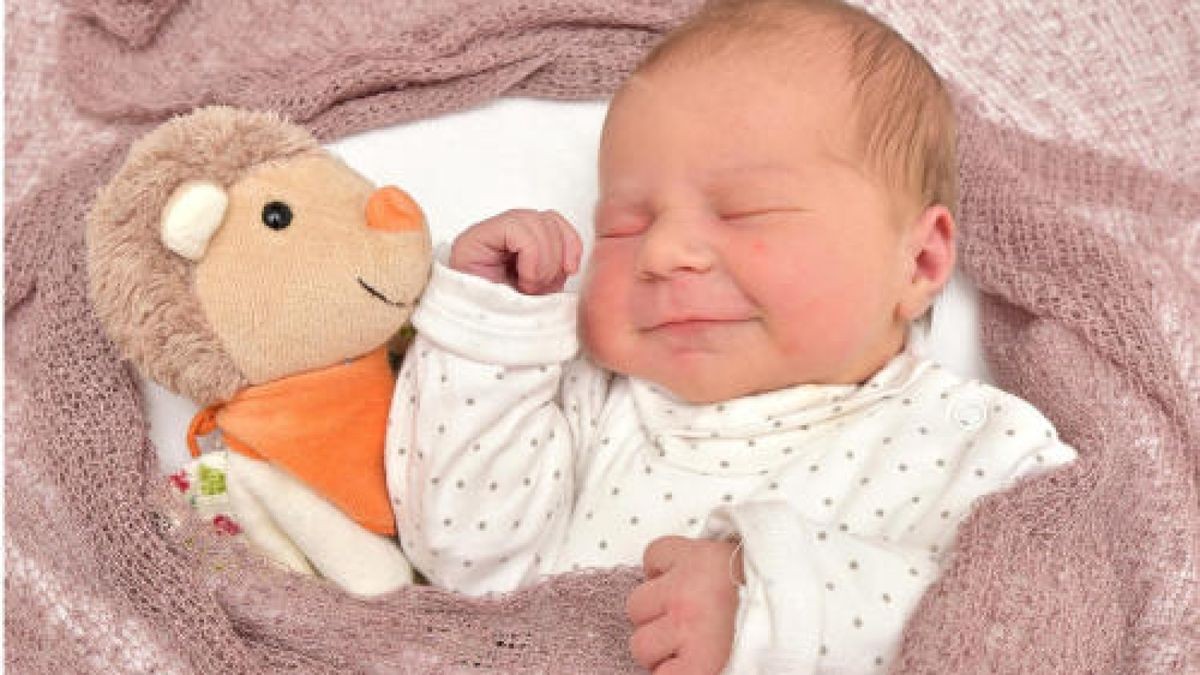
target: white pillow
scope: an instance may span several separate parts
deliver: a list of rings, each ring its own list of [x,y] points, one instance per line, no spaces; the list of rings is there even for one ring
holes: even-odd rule
[[[377,185],[394,184],[408,191],[425,209],[434,243],[450,242],[456,234],[477,221],[511,208],[555,209],[576,226],[585,241],[585,256],[590,249],[592,208],[596,189],[596,152],[607,102],[574,102],[505,98],[465,111],[355,135],[329,145],[329,149]],[[965,376],[988,380],[980,349],[977,315],[978,293],[964,277],[956,275],[938,302],[924,351]],[[173,472],[189,459],[184,433],[197,406],[149,381],[141,382],[148,411],[151,438],[158,449],[163,471]],[[576,288],[580,274],[567,287]]]

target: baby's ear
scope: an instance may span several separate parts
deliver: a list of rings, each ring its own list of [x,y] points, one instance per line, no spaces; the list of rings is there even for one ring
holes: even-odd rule
[[[945,206],[936,204],[926,208],[916,216],[907,229],[906,249],[911,271],[902,300],[897,309],[901,319],[910,322],[920,317],[930,306],[936,296],[948,281],[953,271],[956,257],[955,249],[956,224],[953,216]]]

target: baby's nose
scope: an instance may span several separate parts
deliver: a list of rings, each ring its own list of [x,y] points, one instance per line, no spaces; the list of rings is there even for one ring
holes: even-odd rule
[[[388,232],[399,232],[421,230],[425,225],[425,219],[422,211],[415,201],[404,191],[394,186],[386,186],[376,190],[369,198],[366,209],[367,225],[373,229]]]
[[[638,257],[638,272],[643,278],[658,277],[667,277],[680,272],[705,272],[712,268],[713,253],[703,235],[702,227],[690,225],[687,218],[661,216],[655,221],[644,235]]]

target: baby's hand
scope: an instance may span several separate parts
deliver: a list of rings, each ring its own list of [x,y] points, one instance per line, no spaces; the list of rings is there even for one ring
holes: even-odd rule
[[[680,673],[719,673],[726,666],[732,647],[738,602],[738,591],[731,576],[731,558],[740,553],[733,542],[692,539],[676,536],[655,539],[647,548],[644,555],[644,567],[647,580],[631,593],[627,602],[627,613],[636,628],[630,643],[633,657],[641,665],[657,675]],[[740,554],[732,568],[741,579]]]
[[[450,268],[508,285],[523,293],[536,295],[561,291],[570,274],[578,270],[582,249],[582,242],[573,227],[557,212],[520,209],[507,211],[470,227],[454,241],[449,259]]]

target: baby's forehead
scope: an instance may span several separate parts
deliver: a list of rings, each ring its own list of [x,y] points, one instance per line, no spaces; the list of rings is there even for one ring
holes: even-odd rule
[[[940,77],[920,53],[897,32],[862,9],[834,0],[715,0],[669,35],[654,49],[614,98],[613,109],[621,108],[621,94],[636,87],[639,79],[692,78],[714,89],[744,79],[782,93],[776,111],[791,114],[793,102],[785,92],[796,93],[794,100],[803,111],[822,111],[821,131],[865,172],[916,201],[957,206],[954,107]],[[708,97],[714,108],[735,108],[754,96],[755,87],[741,86],[727,102]],[[760,119],[773,113],[758,109],[746,111],[746,119]],[[789,134],[786,123],[769,133]],[[650,115],[669,115],[669,109],[650,110]],[[812,117],[798,121],[800,125],[810,124]]]
[[[815,25],[782,34],[778,29],[763,30],[761,35],[739,34],[730,39],[710,40],[699,38],[681,40],[664,48],[654,59],[647,60],[633,73],[650,72],[670,77],[671,73],[699,69],[717,78],[756,73],[768,73],[793,86],[803,86],[813,73],[828,73],[846,82],[850,81],[850,46],[843,31],[832,26]]]
[[[782,9],[771,2],[747,3],[746,10],[727,17],[717,14],[700,21],[694,20],[669,34],[638,67],[638,71],[668,66],[685,67],[689,66],[710,67],[715,63],[736,62],[748,69],[761,70],[773,69],[788,73],[812,67],[847,71],[851,54],[861,48],[855,32],[859,12],[852,10],[845,12],[814,11],[798,3]],[[880,53],[876,57],[887,58],[888,54]],[[695,18],[705,17],[704,11]]]
[[[670,63],[632,75],[613,99],[609,119],[618,130],[636,129],[638,134],[653,141],[665,136],[701,136],[695,140],[718,157],[706,156],[705,161],[718,164],[727,159],[739,166],[792,164],[792,160],[808,161],[809,149],[828,151],[836,161],[861,160],[861,136],[853,87],[843,71],[829,59],[814,60],[800,69],[763,68],[750,54],[716,58],[700,58]],[[623,150],[642,153],[658,151],[657,147],[625,146]],[[607,146],[602,140],[601,157]]]
[[[821,127],[820,133],[843,140],[857,140],[858,120],[857,87],[844,56],[828,49],[819,49],[811,45],[802,49],[765,43],[742,45],[725,45],[713,52],[680,53],[636,72],[624,83],[613,102],[614,107],[623,105],[623,93],[636,91],[656,96],[655,90],[675,93],[675,99],[667,98],[668,107],[689,106],[730,113],[744,113],[753,119],[776,118],[784,127],[794,130],[817,126]],[[770,106],[757,105],[769,100]]]

